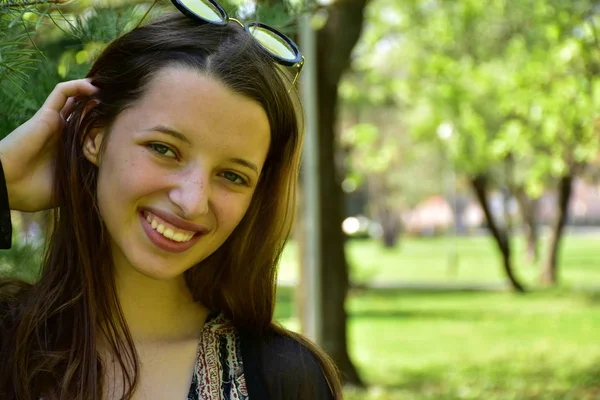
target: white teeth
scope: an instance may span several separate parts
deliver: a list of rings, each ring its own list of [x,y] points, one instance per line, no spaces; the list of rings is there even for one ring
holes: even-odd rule
[[[163,233],[163,237],[164,236],[170,239],[173,239],[174,233],[172,229],[167,227]]]
[[[178,242],[182,242],[184,238],[184,235],[181,233],[179,232],[175,234],[174,235],[172,239]]]
[[[147,220],[150,224],[153,229],[160,233],[167,238],[177,242],[185,242],[191,240],[195,233],[189,233],[177,232],[170,228],[165,228],[164,224],[160,223],[156,220],[149,214],[147,214],[146,217]]]

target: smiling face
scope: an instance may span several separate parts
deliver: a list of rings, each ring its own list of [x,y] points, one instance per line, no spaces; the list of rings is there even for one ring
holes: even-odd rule
[[[106,136],[104,131],[93,132],[86,140],[84,151],[86,158],[99,167],[97,193],[100,215],[110,234],[114,261],[117,267],[130,266],[143,275],[157,279],[168,279],[176,277],[214,252],[227,239],[246,213],[264,165],[270,143],[270,128],[266,113],[257,102],[235,93],[212,77],[184,67],[167,67],[156,74],[139,100],[120,114],[113,123],[104,151],[100,157],[100,145]]]

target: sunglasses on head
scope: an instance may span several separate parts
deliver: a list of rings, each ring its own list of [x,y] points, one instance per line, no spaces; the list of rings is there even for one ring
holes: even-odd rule
[[[185,15],[193,19],[199,23],[208,23],[222,26],[227,24],[231,21],[235,22],[245,29],[257,42],[261,47],[274,61],[283,66],[296,68],[296,72],[292,82],[292,86],[296,83],[304,64],[304,58],[299,50],[298,46],[287,36],[280,31],[268,25],[256,22],[248,23],[245,24],[234,18],[230,18],[221,5],[214,0],[171,0],[174,5]],[[138,25],[139,26],[150,10],[148,10]],[[155,0],[150,8],[152,8],[157,1]]]

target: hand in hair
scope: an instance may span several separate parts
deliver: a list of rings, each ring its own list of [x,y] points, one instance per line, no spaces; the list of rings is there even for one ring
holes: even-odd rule
[[[33,117],[15,130],[0,142],[0,160],[4,170],[10,206],[11,209],[29,212],[37,211],[53,207],[52,200],[52,194],[54,171],[54,165],[59,137],[62,133],[66,119],[70,112],[75,96],[88,96],[94,94],[98,89],[91,84],[87,78],[60,83],[52,91],[43,105]]]

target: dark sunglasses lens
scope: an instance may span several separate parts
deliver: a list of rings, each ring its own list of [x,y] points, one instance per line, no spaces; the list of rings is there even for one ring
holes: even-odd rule
[[[248,29],[253,36],[261,45],[264,48],[269,52],[282,59],[288,61],[292,61],[296,59],[298,55],[293,47],[280,35],[275,32],[260,26],[253,25]]]
[[[184,5],[188,10],[196,15],[209,22],[213,22],[217,23],[223,21],[223,17],[217,7],[213,3],[208,0],[180,0],[180,3]]]

